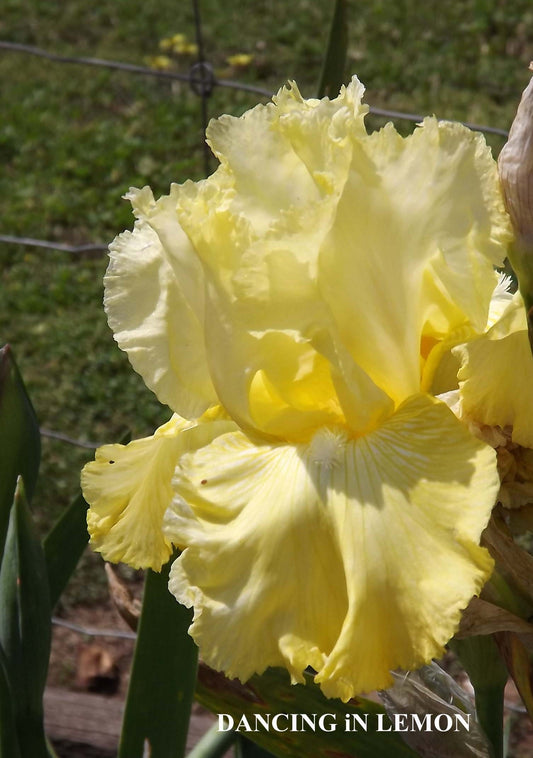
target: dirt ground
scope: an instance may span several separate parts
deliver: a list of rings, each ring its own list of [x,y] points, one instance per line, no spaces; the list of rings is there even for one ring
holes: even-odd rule
[[[48,680],[48,686],[65,688],[70,690],[100,692],[124,698],[126,694],[134,648],[134,640],[108,636],[98,636],[86,635],[68,628],[54,624]],[[86,629],[131,632],[131,630],[119,614],[111,600],[99,606],[76,606],[61,616],[60,620]],[[87,682],[87,675],[94,671],[96,676],[100,673],[100,681]],[[102,651],[99,660],[97,651]]]
[[[86,692],[99,693],[114,702],[123,702],[126,696],[134,647],[134,640],[107,636],[94,636],[81,633],[62,626],[54,625],[48,684],[51,688],[81,693]],[[506,691],[506,716],[510,732],[508,758],[533,758],[533,725],[524,710],[514,685],[510,681]],[[61,620],[88,629],[131,631],[116,609],[112,601],[108,600],[100,605],[91,607],[77,606],[62,614]],[[115,758],[116,751],[77,744],[63,739],[52,742],[59,758]],[[199,720],[209,718],[201,707],[195,705],[193,715],[198,729]],[[200,725],[204,732],[208,727],[210,722],[206,721]]]
[[[122,716],[122,708],[126,698],[134,649],[134,640],[116,636],[85,633],[79,630],[132,634],[132,630],[118,612],[112,600],[108,600],[98,605],[69,607],[61,612],[52,627],[52,646],[45,699],[45,711],[48,721],[56,725],[55,733],[47,732],[58,758],[115,758]],[[214,720],[214,716],[195,703],[192,710],[188,744],[189,750],[210,727]],[[137,581],[128,586],[138,600],[142,593],[142,584]],[[76,625],[76,630],[62,624]],[[70,736],[69,717],[73,728]],[[60,712],[64,702],[64,713]]]

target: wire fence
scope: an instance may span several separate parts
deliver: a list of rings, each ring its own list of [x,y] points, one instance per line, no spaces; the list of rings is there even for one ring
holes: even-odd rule
[[[95,67],[164,80],[186,83],[194,94],[199,98],[202,132],[204,136],[208,121],[208,101],[215,88],[224,88],[247,92],[269,99],[275,94],[266,88],[240,81],[217,77],[212,64],[208,61],[203,37],[202,22],[198,0],[192,0],[197,48],[198,52],[197,59],[187,72],[161,70],[131,63],[99,58],[63,55],[33,46],[0,39],[0,49],[8,53],[38,57],[57,64]],[[107,251],[107,245],[96,242],[78,245],[0,233],[0,243],[19,245],[74,254],[98,253]],[[54,625],[67,628],[82,635],[93,637],[136,638],[135,632],[113,629],[100,629],[80,626],[54,616],[52,620]],[[76,439],[62,432],[41,428],[40,432],[43,437],[93,451],[100,443]],[[397,120],[404,120],[417,123],[423,120],[424,115],[370,106],[369,111],[376,116]],[[509,132],[500,128],[467,122],[459,122],[473,130],[507,137]],[[211,153],[204,138],[202,144],[204,171],[207,176],[210,172]]]
[[[270,99],[273,93],[268,89],[241,81],[226,79],[217,77],[212,64],[207,60],[203,35],[202,22],[198,0],[192,0],[194,15],[196,42],[198,53],[197,59],[187,72],[160,70],[141,65],[99,58],[62,55],[33,46],[0,39],[0,49],[11,53],[38,57],[60,64],[96,67],[125,72],[130,74],[151,77],[169,81],[178,81],[188,84],[191,91],[197,95],[200,101],[200,111],[203,136],[208,122],[208,101],[214,89],[218,87],[249,92]],[[107,245],[97,242],[75,245],[68,243],[0,233],[0,243],[13,244],[74,254],[98,253],[107,251]],[[423,115],[374,107],[370,105],[370,113],[377,116],[398,120],[406,120],[412,122],[419,122],[423,120]],[[41,429],[42,436],[83,448],[92,449],[99,447],[97,443],[75,439],[59,431]],[[500,128],[467,122],[460,122],[473,130],[507,137],[509,132]],[[210,171],[211,152],[204,138],[202,142],[204,171],[207,176]]]
[[[75,439],[68,435],[57,431],[51,430],[41,427],[40,432],[41,436],[52,439],[85,449],[94,450],[98,447],[100,447],[102,443],[92,442]]]
[[[45,50],[38,47],[0,39],[0,49],[9,52],[38,57],[60,64],[70,64],[102,68],[171,81],[179,81],[188,84],[191,90],[199,97],[203,136],[208,122],[208,101],[214,89],[218,87],[227,88],[253,93],[265,98],[271,98],[274,93],[266,88],[240,81],[217,77],[212,64],[207,60],[204,42],[199,0],[192,0],[197,48],[198,52],[197,59],[187,72],[168,71],[120,61],[89,57],[68,56]],[[0,234],[0,243],[6,243],[62,251],[74,254],[106,251],[108,247],[104,243],[93,242],[81,245],[71,245],[66,243],[4,234]],[[424,116],[420,114],[391,110],[370,106],[369,111],[372,115],[398,120],[405,120],[417,123],[423,120]],[[461,123],[475,131],[507,137],[509,133],[502,128],[462,121]],[[204,171],[207,176],[210,172],[211,153],[204,138],[202,143]]]
[[[42,57],[51,61],[61,63],[100,67],[168,80],[180,81],[189,84],[190,89],[202,100],[202,109],[206,108],[208,98],[216,87],[228,88],[257,94],[265,98],[271,98],[274,92],[262,87],[236,80],[218,78],[211,63],[204,59],[203,43],[197,42],[201,57],[189,69],[187,73],[161,70],[135,64],[98,58],[65,56],[49,52],[37,47],[0,40],[0,49]],[[425,117],[420,114],[415,114],[402,111],[386,109],[370,106],[368,111],[374,115],[388,118],[419,122]],[[508,137],[508,131],[502,128],[465,121],[459,121],[472,130]],[[207,119],[203,125],[207,127]],[[197,40],[202,38],[197,35]]]
[[[131,631],[115,629],[102,629],[94,627],[87,627],[76,624],[57,617],[53,616],[51,620],[53,625],[73,631],[81,635],[91,637],[103,637],[125,639],[135,640],[137,637],[136,633]]]

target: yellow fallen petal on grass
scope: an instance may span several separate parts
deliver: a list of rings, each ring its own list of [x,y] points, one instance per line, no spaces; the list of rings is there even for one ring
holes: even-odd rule
[[[227,57],[226,61],[228,64],[237,68],[244,68],[250,65],[253,60],[253,55],[244,53],[238,53]]]
[[[147,65],[154,69],[163,71],[168,70],[172,67],[172,60],[168,56],[162,55],[158,55],[156,56],[152,56],[145,59]]]

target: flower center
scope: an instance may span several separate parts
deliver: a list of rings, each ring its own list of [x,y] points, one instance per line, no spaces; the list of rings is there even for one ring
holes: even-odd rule
[[[348,437],[345,431],[338,427],[322,427],[314,435],[309,444],[309,456],[311,461],[317,465],[328,469],[332,468],[340,464],[344,453],[344,449],[348,441]]]

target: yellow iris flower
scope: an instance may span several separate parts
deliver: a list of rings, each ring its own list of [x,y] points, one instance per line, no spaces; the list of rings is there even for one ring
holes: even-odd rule
[[[209,124],[208,140],[221,165],[206,181],[173,185],[169,195],[155,201],[149,188],[129,191],[137,223],[113,242],[105,282],[105,305],[115,338],[145,382],[175,415],[150,438],[101,448],[82,474],[92,544],[106,559],[159,569],[176,545],[183,551],[171,568],[170,589],[179,601],[195,608],[191,632],[207,664],[243,680],[269,666],[285,666],[296,683],[309,665],[326,695],[348,699],[358,693],[390,685],[392,668],[414,669],[438,655],[457,628],[462,611],[492,573],[492,558],[478,544],[499,490],[495,451],[471,432],[437,395],[456,389],[459,366],[466,403],[476,402],[480,391],[471,384],[485,367],[474,341],[491,339],[491,300],[510,235],[494,162],[482,137],[457,124],[428,119],[405,139],[390,124],[370,135],[364,127],[363,86],[355,77],[335,100],[303,100],[295,84],[281,90],[272,103],[252,109],[240,118],[225,116]]]

